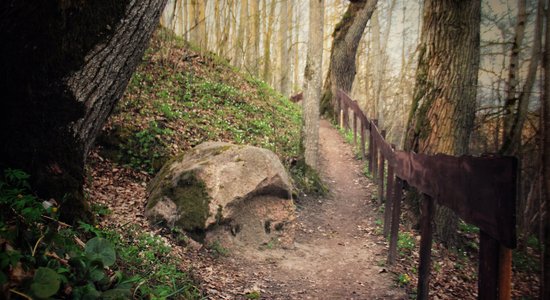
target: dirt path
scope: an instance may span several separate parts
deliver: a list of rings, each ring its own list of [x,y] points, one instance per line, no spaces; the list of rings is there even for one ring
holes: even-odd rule
[[[322,176],[330,188],[331,194],[324,199],[308,199],[299,212],[296,239],[296,248],[292,250],[279,249],[247,252],[235,257],[227,259],[224,263],[232,264],[245,277],[238,280],[248,286],[249,291],[259,290],[263,299],[407,299],[404,291],[396,287],[391,275],[383,271],[381,265],[385,260],[387,251],[384,240],[374,233],[376,216],[371,200],[375,187],[362,175],[360,162],[354,159],[351,146],[345,143],[340,135],[328,122],[323,120],[321,124],[320,135]]]

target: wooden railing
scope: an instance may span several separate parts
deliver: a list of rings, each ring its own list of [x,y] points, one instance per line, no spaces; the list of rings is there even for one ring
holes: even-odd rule
[[[487,156],[477,157],[467,156],[455,157],[441,154],[433,155],[416,154],[411,152],[399,151],[385,141],[385,132],[378,129],[376,120],[369,120],[355,101],[343,92],[339,90],[337,97],[340,110],[339,125],[345,128],[353,127],[354,140],[355,144],[359,133],[362,158],[368,160],[368,170],[379,184],[378,201],[385,201],[384,226],[384,236],[389,236],[388,264],[394,264],[397,254],[397,244],[402,193],[404,188],[413,187],[422,194],[420,255],[418,271],[419,276],[417,290],[418,299],[428,299],[431,261],[432,225],[434,213],[434,201],[453,210],[462,220],[480,228],[478,283],[478,299],[509,299],[511,280],[511,249],[516,247],[515,209],[517,178],[517,160],[512,157]],[[364,147],[368,143],[368,153]]]

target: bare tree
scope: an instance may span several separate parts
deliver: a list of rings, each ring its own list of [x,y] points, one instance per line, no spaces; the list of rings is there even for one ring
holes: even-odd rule
[[[324,0],[310,0],[310,8],[309,25],[307,58],[304,79],[303,121],[304,120],[302,133],[305,158],[305,163],[313,169],[318,169],[318,155],[319,123],[319,103],[321,94],[322,76],[323,28],[324,10]]]

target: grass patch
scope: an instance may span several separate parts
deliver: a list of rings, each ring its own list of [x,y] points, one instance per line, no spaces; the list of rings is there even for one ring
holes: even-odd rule
[[[153,38],[149,48],[133,76],[125,93],[115,110],[98,141],[104,148],[117,152],[109,157],[138,170],[155,173],[169,157],[206,141],[220,141],[258,146],[269,149],[276,153],[287,167],[300,156],[299,146],[301,122],[301,108],[281,95],[264,82],[229,66],[224,60],[211,53],[198,54],[180,39],[160,28]]]

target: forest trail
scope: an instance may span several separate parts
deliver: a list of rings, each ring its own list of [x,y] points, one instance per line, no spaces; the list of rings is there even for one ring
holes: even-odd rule
[[[361,162],[353,157],[352,148],[331,125],[328,121],[322,120],[320,130],[321,174],[331,193],[322,199],[309,198],[304,201],[298,212],[295,249],[290,250],[278,249],[267,249],[263,250],[249,249],[222,260],[221,264],[234,269],[232,273],[239,274],[239,278],[228,285],[235,287],[248,286],[243,292],[252,291],[259,291],[262,299],[407,299],[405,291],[396,287],[395,282],[383,266],[387,255],[386,244],[381,235],[376,234],[376,208],[371,199],[371,195],[375,194],[376,186],[363,176]],[[211,290],[211,297],[216,298],[216,291]]]

